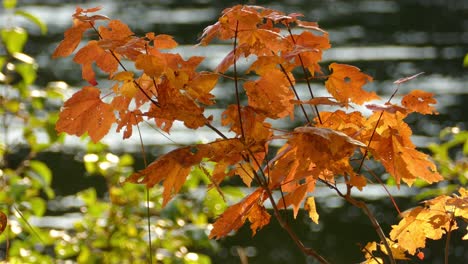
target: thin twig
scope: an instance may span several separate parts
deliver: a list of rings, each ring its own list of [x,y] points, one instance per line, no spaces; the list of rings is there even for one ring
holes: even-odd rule
[[[315,98],[311,86],[309,79],[308,77],[307,79],[307,71],[303,62],[303,60],[301,54],[299,54],[297,55],[301,64],[302,70],[303,68],[303,73],[305,77],[308,88],[310,94],[312,99]],[[320,124],[323,124],[320,115],[317,104],[313,106]],[[290,26],[289,28],[289,23],[288,25],[286,25],[289,33],[294,44],[296,44],[296,42],[293,34],[292,33]]]
[[[294,242],[299,249],[305,254],[314,257],[318,261],[323,264],[329,263],[328,261],[314,250],[310,248],[305,247],[301,240],[297,235],[291,228],[288,223],[284,220],[280,213],[271,191],[268,186],[267,181],[263,181],[264,182],[261,186],[265,191],[272,206],[274,213],[275,217],[279,223],[282,228],[287,231],[287,232]],[[248,150],[257,166],[264,179],[266,178],[258,160],[253,155],[249,149]],[[257,181],[261,183],[262,181],[257,172],[252,168],[252,171]]]
[[[454,214],[452,214],[452,218],[451,218],[449,226],[449,230],[447,232],[447,236],[445,246],[444,255],[444,264],[448,264],[449,262],[449,249],[450,245],[451,233],[453,227],[455,223],[454,216]]]
[[[281,70],[287,79],[291,87],[291,88],[295,95],[297,100],[301,100],[297,91],[295,88],[293,81],[291,79],[287,73],[287,72],[282,64],[279,64]],[[311,122],[302,104],[299,104],[300,107],[308,123],[310,124]]]
[[[152,243],[151,230],[150,209],[150,198],[149,189],[147,185],[145,186],[146,202],[146,213],[147,221],[148,237],[148,241],[149,259],[150,257],[149,263],[152,264],[153,262]],[[146,155],[145,151],[142,137],[140,129],[138,122],[136,122],[139,135],[141,150],[142,155],[145,168],[146,168],[148,164],[147,163]],[[136,121],[136,116],[134,113],[133,117],[134,115],[135,121]]]
[[[240,127],[243,142],[244,140],[245,142],[245,134],[243,126],[241,111],[240,99],[239,95],[238,80],[237,75],[238,77],[237,70],[237,62],[236,55],[237,43],[238,27],[239,21],[237,21],[236,24],[236,28],[235,32],[233,48],[234,62],[233,66],[234,72],[234,80],[236,96],[236,100],[238,115]]]

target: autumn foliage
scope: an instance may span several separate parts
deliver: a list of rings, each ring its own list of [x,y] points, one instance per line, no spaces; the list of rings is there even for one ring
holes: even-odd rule
[[[118,133],[122,130],[124,139],[131,137],[134,127],[145,121],[151,122],[169,134],[175,121],[181,122],[189,129],[209,128],[220,137],[211,143],[192,145],[176,149],[160,157],[145,168],[128,178],[126,182],[143,183],[149,187],[162,183],[164,187],[164,205],[177,194],[194,167],[202,165],[212,182],[211,187],[216,188],[228,177],[238,177],[253,190],[245,199],[229,207],[214,223],[210,238],[223,238],[249,221],[253,234],[270,222],[270,215],[264,205],[267,200],[273,205],[275,216],[297,244],[302,246],[277,211],[291,206],[296,216],[301,207],[308,211],[313,222],[319,221],[314,198],[314,189],[317,183],[327,185],[352,204],[365,210],[365,205],[351,197],[354,191],[364,191],[370,179],[363,166],[368,160],[379,161],[397,183],[411,185],[418,179],[431,183],[441,181],[442,177],[426,154],[418,151],[410,138],[413,132],[404,120],[410,113],[435,114],[433,94],[418,90],[403,95],[400,102],[379,103],[384,99],[362,88],[373,79],[354,66],[332,62],[325,71],[320,64],[323,52],[331,47],[327,33],[314,22],[303,21],[300,14],[295,13],[287,15],[275,10],[256,6],[238,5],[224,10],[217,22],[204,30],[199,45],[208,45],[214,41],[230,41],[232,49],[212,72],[196,70],[204,58],[199,56],[184,58],[182,54],[170,52],[178,43],[170,36],[151,32],[137,37],[124,22],[93,14],[100,8],[84,9],[78,8],[73,16],[73,26],[65,32],[65,37],[54,52],[53,57],[74,56],[73,60],[81,66],[83,78],[90,84],[77,92],[65,103],[56,126],[57,131],[79,136],[86,134],[97,143],[115,126]],[[382,251],[387,254],[389,247],[393,251],[391,259],[404,258],[406,254],[415,255],[424,245],[425,238],[437,239],[456,228],[452,219],[458,217],[467,218],[466,205],[466,190],[460,189],[461,196],[441,197],[426,202],[425,206],[408,212],[387,238],[380,234]],[[223,85],[222,89],[234,89],[237,97],[236,103],[226,106],[218,105],[212,92],[221,78],[232,80],[232,85]],[[114,82],[110,93],[102,94],[96,79],[98,69]],[[273,120],[305,120],[302,125],[288,130],[274,128]],[[314,97],[311,82],[322,82],[331,97]],[[207,116],[205,109],[217,106],[225,109],[220,116]],[[377,259],[370,253],[378,248],[374,241],[366,252],[369,263]],[[247,71],[239,72],[237,62],[249,57]],[[95,37],[75,52],[85,33]],[[304,247],[304,252],[315,257],[322,262],[327,262],[314,251]],[[273,153],[270,145],[275,142],[282,142],[282,146]],[[279,191],[284,195],[280,200],[274,199],[272,193]],[[362,105],[372,113],[366,114],[354,109],[362,109]],[[412,78],[396,81],[396,87]],[[221,127],[214,127],[213,121],[219,121]],[[246,100],[240,100],[241,93],[246,96]]]

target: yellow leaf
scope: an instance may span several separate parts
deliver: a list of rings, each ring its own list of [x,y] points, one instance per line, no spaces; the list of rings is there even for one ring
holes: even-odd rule
[[[304,209],[309,212],[309,217],[311,218],[314,223],[318,224],[319,216],[316,210],[315,198],[312,196],[307,198],[304,205]]]

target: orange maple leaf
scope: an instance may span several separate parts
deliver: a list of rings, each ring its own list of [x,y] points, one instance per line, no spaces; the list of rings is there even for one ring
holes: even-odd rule
[[[238,139],[231,139],[227,140],[220,140],[206,144],[201,144],[180,148],[172,151],[160,157],[144,169],[133,174],[125,181],[130,182],[146,184],[149,188],[162,181],[164,186],[163,197],[163,207],[176,194],[177,194],[191,171],[193,166],[197,165],[204,159],[223,164],[227,166],[235,164],[242,160],[242,151],[245,149],[243,143]],[[224,170],[222,175],[227,175]]]
[[[372,81],[372,77],[361,72],[359,68],[350,65],[333,63],[329,67],[332,72],[325,84],[328,91],[336,100],[348,105],[350,101],[360,105],[365,102],[376,99],[379,99],[375,92],[368,92],[362,89],[365,84]]]
[[[137,109],[138,110],[130,111],[120,111],[119,114],[119,118],[117,121],[118,126],[117,127],[116,132],[120,132],[121,129],[125,127],[124,132],[123,139],[125,139],[131,137],[133,130],[133,126],[138,124],[143,121],[142,115],[141,111]]]
[[[105,136],[116,119],[111,105],[103,102],[100,98],[100,92],[99,88],[87,86],[75,94],[65,102],[56,125],[56,130],[59,132],[66,132],[67,134],[80,136],[87,132],[91,138],[93,142],[97,142]]]
[[[65,31],[64,38],[59,44],[55,50],[52,56],[53,58],[62,57],[66,57],[73,53],[73,52],[77,47],[81,41],[84,32],[92,27],[88,22],[84,22],[76,20],[73,26]]]
[[[95,62],[103,71],[108,73],[112,73],[116,71],[118,67],[118,62],[111,54],[107,52],[99,46],[97,41],[89,41],[87,45],[80,49],[76,54],[73,60],[77,63],[82,65],[82,75],[83,79],[96,86],[95,73],[91,65]]]
[[[248,98],[248,104],[257,112],[273,119],[281,118],[290,115],[292,118],[294,105],[290,103],[290,100],[294,98],[294,95],[290,88],[290,84],[282,71],[275,69],[261,76],[261,78],[256,81],[248,81],[243,84]]]
[[[438,182],[444,178],[437,172],[435,164],[429,158],[429,156],[421,152],[417,151],[410,138],[412,134],[410,127],[402,119],[407,116],[398,112],[394,114],[383,112],[381,119],[373,140],[370,146],[370,151],[377,160],[381,161],[386,170],[394,177],[399,186],[401,180],[410,185],[418,178],[423,179],[429,183]],[[369,119],[367,126],[373,128],[381,113],[374,113]]]
[[[143,170],[137,172],[131,175],[126,181],[130,182],[146,184],[148,188],[150,188],[159,182],[164,181],[163,186],[164,186],[163,197],[163,206],[165,206],[172,197],[179,192],[180,189],[183,185],[193,166],[200,163],[203,158],[203,156],[198,153],[191,147],[184,147],[172,151],[160,157]]]
[[[213,225],[213,228],[209,234],[209,238],[219,239],[224,237],[228,235],[231,231],[237,231],[245,222],[248,217],[251,210],[253,208],[263,201],[265,195],[263,195],[264,191],[262,188],[258,188],[258,189],[244,199],[240,202],[229,207],[216,221]],[[256,232],[257,228],[260,228],[263,222],[259,219],[253,215],[251,218],[254,222],[253,232]]]
[[[252,236],[255,236],[256,232],[263,227],[268,224],[269,224],[271,216],[267,211],[265,207],[260,205],[256,202],[248,213],[247,217],[248,219],[251,224]]]
[[[429,105],[437,103],[437,102],[433,97],[434,93],[427,92],[420,90],[413,90],[408,94],[403,97],[401,101],[402,105],[412,112],[417,112],[423,114],[438,114],[433,106]]]
[[[172,49],[178,46],[178,43],[172,38],[174,37],[169,35],[163,34],[156,35],[152,32],[146,34],[146,38],[153,41],[154,45],[155,48],[160,49]]]
[[[311,32],[307,31],[303,31],[301,34],[297,35],[288,36],[287,40],[288,39],[294,48],[288,52],[283,55],[286,59],[294,58],[294,65],[298,66],[302,66],[302,65],[308,69],[313,76],[315,72],[321,73],[321,68],[318,63],[322,60],[322,55],[324,50],[329,49],[331,46],[328,38],[328,34],[316,35]]]
[[[281,200],[277,202],[278,208],[279,209],[283,209],[291,205],[293,206],[293,212],[294,218],[296,218],[302,201],[303,201],[307,193],[308,189],[310,189],[311,187],[307,184],[303,184],[298,186],[296,186],[298,187],[294,190],[285,195]],[[311,192],[313,190],[314,186],[312,188]],[[315,183],[312,185],[315,186]]]
[[[265,117],[256,113],[253,108],[248,106],[244,107],[241,107],[241,111],[242,127],[240,124],[239,113],[237,105],[229,105],[226,109],[222,114],[222,118],[221,123],[223,126],[230,125],[230,131],[234,132],[239,136],[244,135],[247,142],[254,142],[259,145],[266,142],[266,141],[272,134],[270,129],[271,125],[264,121]]]
[[[63,39],[55,50],[52,56],[53,58],[60,57],[65,57],[69,55],[76,49],[80,42],[82,38],[84,32],[92,27],[94,21],[99,20],[110,20],[106,16],[98,15],[88,16],[88,13],[92,13],[100,10],[102,7],[96,7],[87,9],[83,9],[78,6],[73,16],[73,26],[65,31],[64,36],[64,41]]]

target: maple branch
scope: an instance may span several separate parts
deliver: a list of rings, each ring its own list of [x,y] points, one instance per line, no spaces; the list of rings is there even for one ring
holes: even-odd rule
[[[252,167],[252,171],[256,180],[266,192],[273,209],[275,217],[278,221],[281,227],[286,230],[289,235],[294,242],[301,251],[305,254],[313,257],[321,263],[324,264],[330,263],[323,257],[311,248],[307,248],[302,242],[295,232],[291,228],[289,224],[283,219],[275,201],[271,191],[268,186],[266,180],[262,183],[261,179],[257,172]],[[264,172],[261,168],[260,164],[253,154],[250,149],[248,149],[249,153],[253,158],[254,161],[258,167],[264,179],[266,179]]]
[[[237,19],[236,24],[236,26],[234,40],[233,49],[234,61],[233,65],[234,75],[234,79],[236,95],[236,100],[237,108],[239,119],[239,123],[241,131],[242,138],[243,142],[245,140],[245,136],[242,119],[240,102],[238,84],[237,63],[236,54],[237,44],[238,28],[239,22]]]
[[[452,215],[449,226],[449,230],[447,232],[447,236],[445,245],[444,256],[444,264],[448,264],[449,262],[449,250],[451,235],[451,231],[455,223],[454,217],[454,213],[452,213]]]
[[[370,138],[364,153],[359,166],[358,168],[358,172],[359,174],[361,170],[365,159],[367,156],[369,148],[374,136],[380,121],[383,115],[384,111],[381,111],[381,112],[378,119],[376,124],[373,130]],[[390,102],[396,94],[399,89],[399,85],[400,87],[399,83],[396,88],[392,94],[387,101],[387,103],[391,103]]]
[[[211,129],[217,134],[224,139],[228,139],[229,138],[222,133],[222,132],[212,125],[207,121],[205,124],[205,126],[209,127]]]
[[[366,166],[368,165],[364,165],[369,173],[373,176],[373,178],[377,180],[382,187],[383,187],[385,191],[388,195],[391,200],[391,201],[393,205],[397,211],[398,215],[402,214],[401,213],[401,211],[398,206],[393,196],[389,191],[385,184],[382,181],[371,169]]]
[[[160,106],[159,102],[156,101],[149,96],[135,79],[133,79],[133,82],[138,89],[144,94],[146,98],[154,104],[154,105],[159,107]],[[126,72],[128,72],[128,71],[121,61],[112,50],[109,50],[110,53],[118,63],[122,69]],[[89,23],[95,32],[101,40],[103,39],[101,35],[92,22],[89,22]]]
[[[348,195],[344,195],[346,196],[342,196],[345,200],[357,207],[363,210],[370,220],[375,230],[385,247],[387,251],[387,255],[389,258],[391,264],[396,264],[391,248],[387,241],[387,239],[380,225],[375,217],[365,202],[358,200],[357,200],[352,197]]]
[[[387,255],[388,255],[391,264],[396,264],[395,260],[392,253],[391,249],[386,239],[386,237],[377,220],[373,214],[370,210],[365,202],[357,200],[350,196],[350,190],[348,186],[350,184],[347,184],[347,193],[343,194],[337,187],[331,184],[327,181],[323,180],[319,178],[320,181],[324,183],[328,186],[336,191],[338,195],[353,205],[363,210],[370,220],[375,230],[385,247],[388,253]]]
[[[301,64],[308,88],[310,94],[312,99],[314,99],[315,98],[310,84],[309,78],[307,78],[307,73],[301,54],[299,54],[297,55]],[[320,114],[318,110],[318,106],[314,104],[313,108],[315,111],[320,124],[323,124],[321,119]],[[295,40],[290,27],[288,23],[286,26],[289,33],[294,44],[296,44],[296,40]]]
[[[146,214],[147,220],[148,238],[148,242],[149,256],[150,260],[149,263],[151,264],[153,263],[152,242],[151,231],[150,210],[150,198],[149,189],[146,185],[145,187],[146,199]],[[148,164],[147,162],[146,155],[145,151],[142,137],[139,125],[137,121],[136,124],[139,136],[140,142],[141,152],[143,159],[144,165],[146,168]],[[133,114],[133,116],[136,122],[136,118],[137,119],[135,114]]]
[[[279,65],[281,69],[281,70],[286,77],[297,99],[298,100],[300,101],[301,100],[293,83],[286,71],[282,64],[280,63]],[[308,123],[310,124],[311,122],[302,104],[299,104],[300,107]]]
[[[381,264],[380,260],[375,256],[374,255],[374,254],[365,247],[362,247],[362,245],[359,245],[362,249],[363,250],[368,254],[370,255],[372,259],[373,259],[379,264]]]

